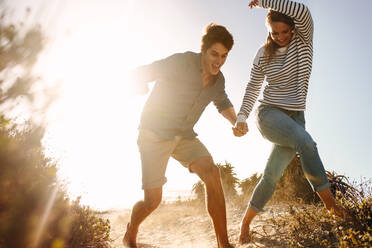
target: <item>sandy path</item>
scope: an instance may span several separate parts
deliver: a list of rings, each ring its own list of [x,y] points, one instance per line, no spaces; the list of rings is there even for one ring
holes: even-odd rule
[[[193,203],[177,203],[172,204],[163,204],[149,217],[144,222],[141,226],[138,237],[139,248],[210,248],[217,247],[215,239],[215,234],[210,219],[204,206]],[[268,238],[268,235],[275,234],[268,224],[267,219],[274,218],[277,214],[285,215],[288,208],[276,205],[267,207],[265,212],[260,213],[256,219],[252,222],[252,229],[258,233],[254,238],[254,242],[246,245],[240,245],[236,244],[238,239],[240,221],[244,213],[245,208],[240,208],[227,206],[228,230],[230,242],[238,248],[265,247],[287,247],[284,242],[276,240],[274,236]],[[112,247],[118,248],[122,247],[121,240],[130,217],[130,210],[114,210],[102,217],[110,219],[111,227]],[[264,234],[263,227],[267,233],[263,238],[260,234]]]

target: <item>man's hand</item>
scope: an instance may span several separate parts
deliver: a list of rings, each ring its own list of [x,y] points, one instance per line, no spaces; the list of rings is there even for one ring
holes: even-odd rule
[[[246,122],[240,122],[236,123],[236,126],[232,128],[233,132],[233,133],[236,137],[240,137],[245,135],[248,131],[248,127]]]
[[[253,7],[257,7],[258,5],[258,0],[253,0],[247,5],[252,9]]]

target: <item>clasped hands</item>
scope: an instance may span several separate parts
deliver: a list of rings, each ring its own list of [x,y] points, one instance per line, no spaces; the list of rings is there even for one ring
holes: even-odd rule
[[[233,128],[232,126],[233,133],[236,137],[240,137],[245,135],[248,131],[248,126],[246,122],[237,122],[235,126]]]

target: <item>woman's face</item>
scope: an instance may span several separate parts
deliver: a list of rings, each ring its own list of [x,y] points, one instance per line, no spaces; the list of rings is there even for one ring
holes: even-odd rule
[[[270,29],[272,30],[269,30],[271,38],[273,39],[273,41],[281,47],[287,46],[290,42],[293,34],[291,27],[285,23],[281,22],[272,22],[270,26]]]

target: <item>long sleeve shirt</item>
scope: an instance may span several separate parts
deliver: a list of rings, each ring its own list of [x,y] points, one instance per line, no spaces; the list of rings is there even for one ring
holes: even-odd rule
[[[259,49],[254,59],[249,81],[247,85],[245,95],[238,116],[238,121],[245,121],[248,117],[259,95],[265,76],[267,82],[263,94],[263,98],[258,101],[265,104],[274,105],[287,110],[302,111],[306,110],[306,100],[309,80],[312,68],[313,46],[313,23],[311,15],[307,7],[303,4],[287,0],[259,0],[259,7],[272,9],[293,18],[296,31],[285,52],[281,51],[284,49],[279,49],[270,62],[268,57],[264,55],[264,46]]]
[[[176,136],[181,136],[191,138],[197,136],[193,129],[207,105],[212,101],[220,112],[232,106],[231,102],[228,97],[225,91],[225,80],[222,71],[218,73],[217,78],[215,82],[204,87],[202,81],[202,70],[201,53],[186,52],[172,55],[164,59],[136,68],[133,73],[137,83],[141,84],[145,84],[152,81],[156,82],[142,112],[140,124],[139,128],[146,128],[153,131],[162,137],[168,139],[172,139]]]

